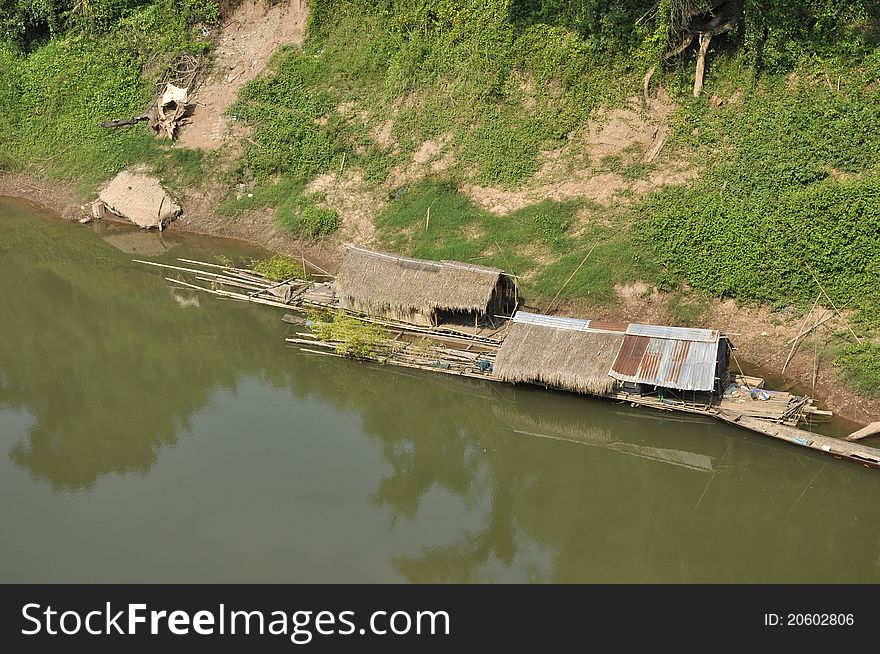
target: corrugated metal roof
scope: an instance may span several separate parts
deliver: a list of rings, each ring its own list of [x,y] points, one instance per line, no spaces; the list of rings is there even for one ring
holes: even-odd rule
[[[653,337],[665,339],[702,342],[717,342],[719,338],[719,332],[716,330],[649,325],[633,323],[626,328],[626,333],[638,336]]]
[[[615,372],[627,377],[636,376],[647,349],[650,339],[645,337],[626,335],[612,367],[612,373]]]
[[[624,322],[605,321],[595,320],[591,320],[589,327],[592,330],[596,330],[618,332],[625,333],[630,323]]]
[[[513,318],[514,323],[528,324],[577,331],[586,331],[590,324],[589,320],[564,317],[550,316],[542,314],[538,314],[522,311],[517,311]]]
[[[667,338],[650,338],[646,336],[627,334],[609,374],[618,380],[674,388],[682,390],[710,391],[714,388],[717,351],[717,341],[696,341]]]

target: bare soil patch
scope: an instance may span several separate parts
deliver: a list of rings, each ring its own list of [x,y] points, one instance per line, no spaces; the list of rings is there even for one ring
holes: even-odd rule
[[[647,111],[642,110],[639,98],[630,98],[629,106],[602,110],[578,133],[571,135],[567,144],[561,148],[541,153],[541,167],[521,188],[508,189],[491,186],[465,185],[462,190],[478,204],[491,212],[502,215],[546,199],[561,201],[573,199],[585,199],[607,207],[616,202],[627,202],[627,197],[640,197],[661,186],[680,184],[696,176],[696,172],[687,161],[680,161],[661,156],[669,131],[668,122],[675,105],[662,92],[651,104]],[[638,163],[655,164],[659,167],[646,178],[627,179],[618,169]],[[608,169],[612,159],[616,170]]]
[[[197,88],[192,99],[196,106],[189,125],[182,127],[178,142],[182,147],[208,149],[217,149],[224,143],[231,119],[224,115],[234,102],[242,86],[262,72],[278,47],[289,43],[302,44],[309,4],[304,0],[292,0],[272,5],[262,1],[244,0],[220,30],[214,55],[214,64],[207,78]]]
[[[336,173],[325,174],[314,179],[306,188],[306,192],[322,195],[324,199],[319,203],[336,211],[340,217],[341,225],[331,239],[340,246],[346,243],[355,243],[369,247],[376,242],[375,218],[384,209],[386,202],[383,194],[368,185],[359,171],[353,170],[340,176]]]

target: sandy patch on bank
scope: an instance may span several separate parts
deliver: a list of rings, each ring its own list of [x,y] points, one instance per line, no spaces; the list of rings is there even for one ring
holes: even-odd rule
[[[344,173],[341,177],[336,173],[324,174],[314,179],[306,188],[306,193],[315,194],[322,198],[318,204],[334,209],[339,215],[341,222],[339,229],[332,235],[332,240],[339,244],[353,243],[369,247],[375,244],[376,238],[375,218],[384,209],[386,202],[381,192],[371,188],[365,182],[359,170]]]
[[[584,199],[603,206],[626,200],[627,196],[640,197],[662,186],[681,184],[696,177],[697,173],[689,163],[662,156],[669,130],[669,118],[675,106],[664,92],[654,99],[647,111],[642,110],[639,99],[632,98],[626,107],[600,110],[582,130],[572,134],[563,147],[541,153],[539,170],[519,188],[513,189],[472,184],[463,186],[462,190],[479,205],[496,214],[503,215],[547,199],[559,201]],[[619,169],[638,164],[657,166],[646,178],[628,180]]]
[[[309,4],[304,0],[291,0],[272,5],[260,1],[244,0],[220,30],[214,55],[214,64],[206,79],[197,87],[192,98],[195,108],[190,123],[182,127],[178,141],[180,146],[189,148],[216,149],[224,143],[231,120],[224,115],[235,101],[242,86],[262,72],[272,55],[280,46],[291,43],[302,44]]]

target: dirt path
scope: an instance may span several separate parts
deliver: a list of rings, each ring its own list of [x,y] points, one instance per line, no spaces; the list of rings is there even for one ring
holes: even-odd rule
[[[191,123],[182,128],[178,144],[184,148],[218,149],[223,143],[231,121],[224,114],[234,102],[241,87],[262,72],[272,55],[280,45],[302,43],[308,10],[307,0],[291,0],[270,6],[261,0],[244,0],[221,29],[216,46],[214,65],[207,78],[196,90],[193,99],[196,104]]]

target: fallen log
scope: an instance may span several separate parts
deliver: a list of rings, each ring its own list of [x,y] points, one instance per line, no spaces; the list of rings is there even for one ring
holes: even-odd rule
[[[843,439],[847,441],[855,441],[880,433],[880,422],[872,422],[865,427],[850,434]]]
[[[101,127],[106,128],[113,128],[134,125],[140,122],[151,120],[151,109],[139,115],[125,119],[118,119],[101,123]]]

